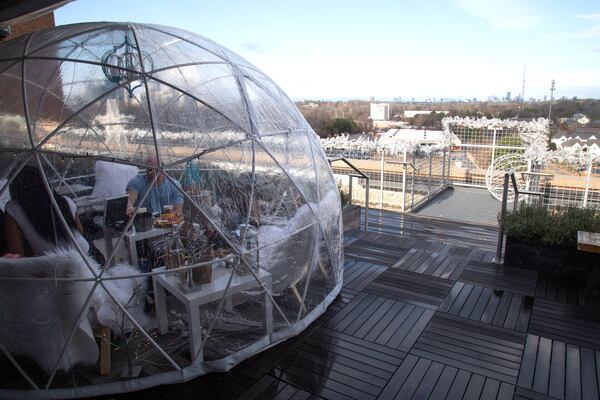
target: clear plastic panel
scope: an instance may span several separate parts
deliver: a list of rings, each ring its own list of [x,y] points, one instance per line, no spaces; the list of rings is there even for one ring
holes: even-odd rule
[[[250,132],[250,125],[244,101],[230,66],[225,64],[210,64],[204,65],[183,66],[154,73],[152,77],[174,87],[181,92],[194,98],[203,103],[209,108],[226,117],[244,131]]]
[[[157,139],[162,160],[166,163],[173,162],[189,158],[214,148],[241,141],[246,138],[246,133],[240,130],[237,126],[224,116],[191,97],[166,85],[150,80],[149,85],[154,115],[154,124],[157,135]]]
[[[254,81],[244,78],[244,82],[249,100],[254,111],[255,123],[260,133],[264,134],[289,131],[306,130],[305,124],[294,108],[291,108],[281,101],[280,97],[271,91],[267,91],[258,85]]]
[[[313,161],[307,157],[307,150],[310,151],[310,144],[305,134],[297,132],[296,133],[267,136],[260,139],[260,142],[273,157],[302,193],[316,210],[319,199],[315,169]]]
[[[145,164],[148,158],[156,155],[156,149],[151,125],[144,85],[134,89],[134,94],[131,98],[127,89],[120,88],[111,92],[107,95],[78,113],[76,117],[71,118],[49,137],[42,147],[43,150],[72,154],[83,155],[101,156],[106,158],[140,163]]]
[[[153,24],[151,25],[144,25],[145,28],[165,33],[168,35],[188,41],[213,54],[222,59],[227,59],[226,56],[225,50],[222,46],[207,38],[181,29]]]
[[[2,147],[19,148],[31,148],[31,144],[27,128],[26,118],[24,112],[22,88],[22,66],[20,62],[17,63],[10,61],[0,63],[0,91],[2,95],[0,98],[0,142]]]
[[[109,67],[115,67],[128,70],[141,71],[139,51],[134,35],[129,26],[123,25],[109,28],[87,31],[81,34],[67,37],[61,40],[56,40],[38,49],[28,52],[28,57],[38,57],[74,60],[82,62],[101,63],[113,81],[117,81],[120,76],[128,72],[115,70]],[[39,38],[35,37],[34,47],[39,43]]]
[[[144,58],[144,62],[145,70],[150,73],[154,70],[166,68],[173,68],[179,65],[198,63],[222,63],[226,62],[224,59],[190,42],[153,29],[148,29],[143,26],[135,26],[136,36]]]
[[[28,48],[28,54],[34,53],[38,50],[42,49],[55,43],[60,43],[75,37],[98,30],[109,30],[114,28],[118,31],[122,31],[125,24],[111,23],[94,22],[90,23],[85,23],[59,26],[54,28],[32,33],[32,39]]]
[[[65,124],[84,124],[90,122],[83,118],[94,118],[102,114],[96,104],[106,106],[106,98],[121,95],[124,89],[119,88],[117,84],[108,80],[100,66],[73,62],[29,60],[26,64],[25,70],[29,117],[35,143],[38,144],[59,127]],[[89,107],[98,113],[90,116]],[[140,85],[138,80],[131,85]],[[137,94],[137,90],[131,93]],[[122,111],[127,107],[121,107]]]
[[[0,52],[0,60],[9,59],[19,58],[24,55],[25,45],[28,39],[29,35],[24,35],[3,43],[2,52]]]

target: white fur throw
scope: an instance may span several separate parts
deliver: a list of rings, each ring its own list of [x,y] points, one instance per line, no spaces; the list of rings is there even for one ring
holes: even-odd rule
[[[42,369],[49,372],[54,368],[66,341],[74,327],[78,316],[93,285],[93,282],[46,281],[19,281],[1,280],[6,277],[48,278],[55,277],[87,277],[92,276],[80,255],[74,251],[60,251],[46,256],[13,259],[0,258],[0,341],[12,355],[27,356],[37,362]],[[83,318],[79,324],[63,358],[59,364],[59,369],[68,370],[76,364],[95,364],[98,358],[99,350],[92,333],[86,310]]]
[[[95,185],[92,193],[89,197],[96,198],[108,198],[123,195],[126,193],[126,188],[129,181],[138,174],[138,168],[134,166],[104,161],[97,161],[94,168],[95,178]]]
[[[93,276],[80,255],[74,250],[62,250],[39,257],[27,257],[16,259],[0,258],[0,341],[12,355],[29,357],[47,372],[51,372],[55,366],[64,345],[75,325],[78,316],[93,286],[92,281],[80,282],[52,280],[36,281],[14,281],[1,279],[8,277],[43,278],[80,278]],[[69,371],[75,365],[92,365],[97,362],[99,354],[98,346],[93,335],[88,316],[88,308],[79,324],[63,358],[59,364],[59,370]],[[149,318],[143,311],[143,300],[146,290],[144,278],[103,281],[106,287],[121,304],[125,306],[129,299],[133,299],[127,306],[128,310],[144,328],[149,322]],[[130,329],[134,326],[127,318],[121,324],[123,314],[101,286],[97,286],[89,306],[95,310],[100,323],[119,333],[123,329]],[[117,265],[107,271],[105,277],[116,276],[133,275],[140,272],[131,266]],[[94,269],[98,271],[98,265],[88,256],[88,261]]]

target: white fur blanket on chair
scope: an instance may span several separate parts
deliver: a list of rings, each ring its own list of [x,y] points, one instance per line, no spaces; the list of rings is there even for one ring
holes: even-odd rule
[[[76,327],[77,318],[93,286],[93,282],[74,282],[54,280],[38,280],[17,281],[1,279],[10,277],[31,278],[68,278],[91,277],[91,273],[78,253],[74,251],[60,251],[46,256],[12,259],[0,258],[0,341],[12,355],[27,356],[37,362],[42,369],[49,372],[55,367],[65,343],[75,326],[75,333],[59,366],[59,370],[68,370],[76,364],[93,364],[97,362],[99,351],[93,335],[86,311],[84,317]]]
[[[37,280],[17,281],[2,278],[92,278],[92,274],[84,261],[76,250],[63,250],[37,257],[27,257],[16,259],[0,258],[0,341],[11,355],[26,356],[32,359],[45,371],[51,372],[56,364],[66,341],[74,328],[81,310],[93,286],[93,281],[80,282],[53,280]],[[89,307],[77,327],[64,355],[59,364],[57,369],[67,371],[76,365],[94,365],[98,360],[99,350],[93,334],[88,317]],[[151,322],[143,310],[143,301],[146,290],[144,277],[119,280],[107,280],[104,284],[117,300],[124,305],[130,300],[127,306],[128,311],[145,327]],[[133,325],[129,322],[119,324],[115,321],[122,321],[122,312],[99,285],[95,291],[89,306],[95,310],[98,321],[113,330],[132,329]],[[140,272],[129,265],[117,265],[107,270],[106,277],[130,276]],[[87,259],[93,269],[98,270],[98,264],[89,257]]]

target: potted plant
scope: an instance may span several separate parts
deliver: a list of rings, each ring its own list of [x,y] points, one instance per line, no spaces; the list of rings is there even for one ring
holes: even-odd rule
[[[554,209],[548,209],[539,205],[530,205],[522,204],[518,209],[506,215],[504,223],[505,231],[507,236],[504,261],[505,265],[520,267],[562,274],[586,276],[594,262],[593,254],[577,251],[577,230],[600,232],[600,210],[591,208],[561,207]]]

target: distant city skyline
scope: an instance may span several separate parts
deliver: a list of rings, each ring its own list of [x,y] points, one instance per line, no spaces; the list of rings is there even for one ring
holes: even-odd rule
[[[102,1],[77,0],[54,12],[57,24],[104,20],[155,23],[179,27],[205,36],[229,48],[248,60],[272,78],[293,99],[337,100],[374,98],[383,101],[400,97],[422,99],[431,98],[486,99],[490,96],[504,97],[510,91],[513,99],[521,95],[524,62],[527,66],[525,99],[549,97],[551,80],[556,79],[555,97],[600,98],[600,3],[581,0],[566,2],[545,2],[541,0],[462,0],[401,3],[392,0],[319,2],[315,0],[300,2],[261,1],[245,2],[238,0],[218,2],[177,0],[176,6],[153,0]]]

